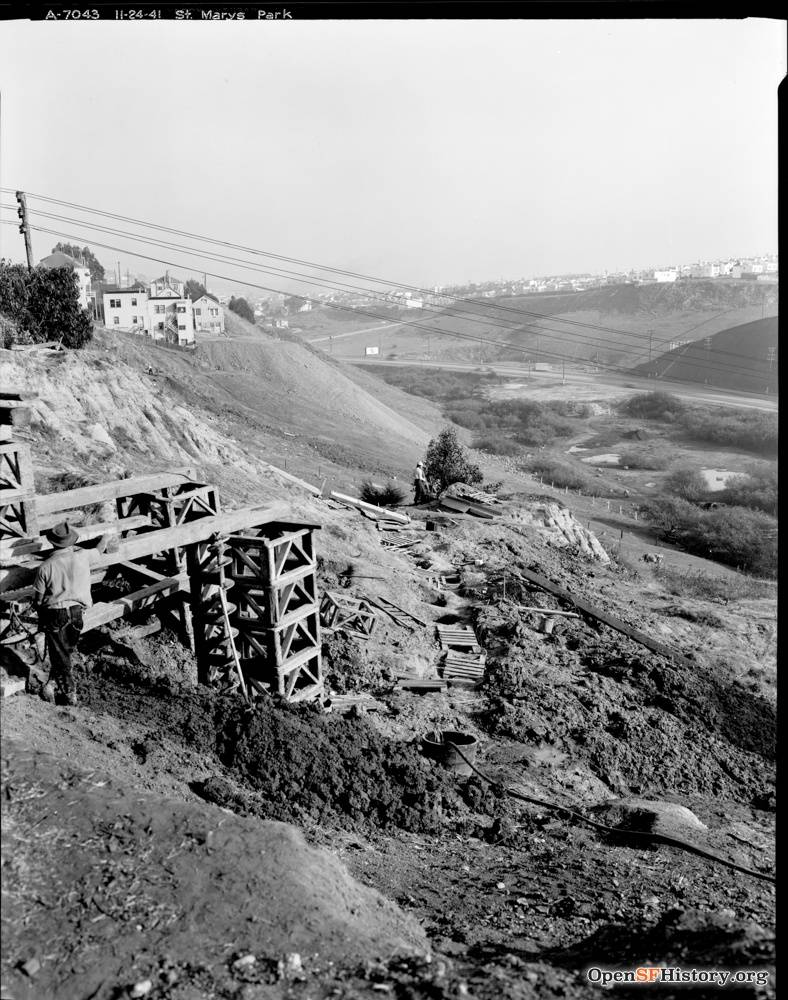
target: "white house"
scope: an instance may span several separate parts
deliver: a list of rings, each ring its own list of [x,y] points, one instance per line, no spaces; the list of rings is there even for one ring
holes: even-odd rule
[[[89,269],[71,256],[60,251],[56,251],[39,261],[39,265],[49,269],[54,269],[64,267],[69,267],[76,273],[79,287],[79,301],[82,308],[89,309],[92,290],[91,283],[91,277]]]
[[[678,271],[674,268],[669,269],[658,269],[654,271],[654,281],[663,283],[676,281],[678,277]]]
[[[183,346],[194,343],[194,319],[191,300],[185,295],[183,282],[172,278],[167,274],[151,282],[148,297],[148,314],[150,322],[149,333],[156,340],[162,340]]]
[[[212,295],[206,294],[192,301],[192,307],[194,326],[195,331],[216,334],[221,334],[225,332],[224,311],[220,303]]]
[[[150,333],[150,319],[148,311],[148,292],[144,285],[136,284],[128,288],[123,288],[112,286],[105,288],[102,295],[105,325],[111,329],[115,329],[140,333]]]

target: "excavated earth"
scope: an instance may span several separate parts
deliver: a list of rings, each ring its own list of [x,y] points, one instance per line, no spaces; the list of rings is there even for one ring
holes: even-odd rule
[[[6,773],[4,813],[11,834],[3,980],[13,997],[106,1000],[129,996],[132,985],[149,979],[154,1000],[301,998],[585,998],[599,990],[585,979],[587,967],[630,968],[644,964],[773,971],[773,885],[668,845],[627,839],[633,817],[650,816],[678,837],[754,871],[773,871],[774,763],[773,633],[757,632],[750,605],[715,610],[729,621],[727,658],[708,655],[713,604],[691,620],[665,613],[665,595],[647,591],[632,604],[632,571],[581,556],[556,535],[547,547],[535,520],[531,533],[459,517],[402,554],[378,550],[379,581],[356,578],[348,593],[386,595],[430,620],[471,622],[489,654],[485,687],[419,696],[394,689],[397,672],[434,673],[437,651],[428,629],[409,632],[381,619],[368,642],[327,635],[324,650],[330,687],[374,694],[381,708],[360,719],[270,703],[250,714],[240,700],[196,687],[192,659],[167,632],[131,643],[109,629],[86,638],[80,660],[78,708],[55,708],[31,696],[17,696],[3,705]],[[557,607],[557,601],[517,577],[528,566],[685,651],[697,664],[691,671],[588,619],[564,619],[547,635],[523,606]],[[463,728],[481,739],[480,771],[524,795],[564,805],[621,828],[621,834],[607,835],[553,810],[511,799],[477,775],[458,779],[418,755],[418,738],[432,728]],[[773,997],[773,978],[767,986],[694,987],[690,996]],[[372,563],[373,529],[355,519],[358,566]],[[429,574],[458,569],[463,583],[459,591],[437,591]],[[320,587],[336,587],[345,562],[322,557]],[[659,987],[661,997],[688,995],[679,988]],[[616,996],[640,996],[641,987],[621,987]]]
[[[80,643],[77,708],[52,707],[31,693],[3,699],[3,943],[0,996],[21,1000],[122,1000],[135,994],[158,1000],[358,1000],[383,995],[405,1000],[583,1000],[602,991],[586,979],[587,967],[630,968],[643,964],[764,970],[773,975],[768,985],[658,989],[660,997],[774,997],[774,885],[665,843],[633,839],[631,829],[661,829],[754,872],[774,871],[775,598],[715,600],[677,595],[651,569],[609,559],[561,503],[532,493],[533,482],[506,474],[509,502],[494,522],[414,510],[408,550],[382,547],[391,538],[355,512],[313,500],[264,469],[277,441],[310,465],[331,460],[331,442],[308,435],[320,393],[333,392],[345,439],[358,451],[356,470],[373,471],[361,452],[385,454],[387,468],[408,469],[432,418],[425,410],[404,421],[396,396],[378,406],[345,379],[290,344],[217,345],[193,360],[107,337],[83,360],[4,360],[19,385],[42,385],[30,433],[37,465],[51,474],[69,453],[75,474],[101,468],[100,479],[174,463],[199,462],[230,504],[288,499],[295,518],[323,525],[317,536],[319,589],[392,600],[429,624],[408,630],[381,614],[368,641],[325,633],[323,654],[330,690],[374,695],[379,707],[360,719],[267,702],[252,715],[239,700],[198,688],[194,660],[169,631],[133,641],[115,625],[89,634]],[[396,689],[397,675],[435,676],[439,653],[431,626],[436,622],[473,624],[488,656],[484,687],[420,695]],[[606,834],[554,809],[510,798],[479,775],[459,779],[418,754],[419,738],[433,729],[460,729],[477,736],[482,774],[527,797],[562,805],[622,829]],[[590,618],[562,618],[548,635],[528,607],[559,609],[556,598],[532,588],[519,572],[528,568],[683,653],[692,666],[659,656]],[[278,417],[303,407],[299,438],[281,437]],[[269,369],[285,387],[265,414]],[[295,397],[302,371],[316,392],[307,407]],[[619,986],[614,996],[642,997],[642,987]],[[460,579],[457,590],[439,584],[440,575]],[[145,374],[149,361],[163,370],[155,379]],[[353,464],[336,453],[335,471]]]

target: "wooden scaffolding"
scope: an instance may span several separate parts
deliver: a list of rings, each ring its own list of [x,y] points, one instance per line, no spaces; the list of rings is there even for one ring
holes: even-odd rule
[[[292,522],[284,505],[222,512],[218,491],[185,468],[49,494],[35,495],[29,447],[9,439],[0,443],[0,621],[0,644],[16,638],[20,620],[30,629],[37,627],[30,608],[33,579],[39,564],[52,550],[44,532],[60,521],[81,524],[85,508],[100,504],[106,520],[80,528],[79,545],[89,552],[93,585],[120,581],[127,592],[113,600],[100,601],[85,613],[86,631],[120,618],[154,612],[196,652],[199,681],[227,691],[238,689],[251,699],[272,692],[292,701],[320,698],[323,690],[318,594],[315,573],[314,531],[320,525]],[[115,541],[110,547],[96,545],[110,535]]]

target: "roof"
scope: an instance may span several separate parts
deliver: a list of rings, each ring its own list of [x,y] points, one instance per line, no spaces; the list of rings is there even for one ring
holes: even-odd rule
[[[39,265],[51,269],[63,267],[82,268],[87,269],[86,265],[81,263],[71,256],[60,251],[56,251],[39,261]]]
[[[195,295],[190,293],[189,297],[191,298],[192,302],[196,302],[203,298],[207,298],[219,304],[219,301],[216,296],[206,291],[199,295]]]
[[[143,284],[138,282],[131,286],[127,287],[122,287],[114,285],[106,285],[102,286],[101,291],[105,294],[109,293],[113,294],[134,293],[147,292],[147,287]]]

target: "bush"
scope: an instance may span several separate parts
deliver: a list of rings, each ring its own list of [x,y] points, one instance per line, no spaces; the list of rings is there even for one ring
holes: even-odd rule
[[[777,453],[778,443],[778,418],[776,413],[728,407],[703,408],[697,407],[683,413],[681,424],[687,438],[694,441],[707,442],[729,447],[739,448],[770,455]]]
[[[506,437],[491,435],[486,435],[475,438],[473,444],[474,448],[491,454],[505,456],[512,456],[521,454],[522,450],[517,443]]]
[[[429,442],[424,463],[425,477],[442,491],[454,483],[461,482],[470,485],[482,482],[483,476],[479,467],[469,461],[465,452],[458,440],[454,428],[446,427],[437,437]]]
[[[624,415],[644,419],[672,421],[687,408],[685,403],[674,395],[664,392],[656,391],[639,394],[628,398],[619,405],[619,411]]]
[[[549,482],[558,487],[580,490],[589,493],[594,492],[597,488],[591,477],[585,470],[550,457],[532,459],[528,464],[527,469],[543,478],[545,482]]]
[[[232,296],[228,304],[228,308],[244,319],[253,324],[255,323],[255,318],[254,311],[245,298]]]
[[[627,448],[619,451],[619,465],[630,469],[651,470],[665,470],[671,462],[671,456],[662,450]]]
[[[749,469],[747,474],[730,479],[725,489],[714,494],[722,503],[761,511],[776,516],[778,497],[778,472],[776,464],[768,467],[754,467]]]
[[[709,491],[708,486],[703,476],[698,470],[690,468],[682,468],[676,470],[666,477],[663,485],[667,491],[692,503],[698,503]]]
[[[777,521],[766,514],[739,507],[730,507],[704,511],[687,501],[679,498],[653,501],[645,506],[645,513],[655,527],[660,538],[678,545],[688,552],[747,570],[762,576],[774,576],[777,568]]]
[[[379,506],[386,507],[391,507],[399,504],[404,500],[406,495],[404,490],[397,483],[389,482],[383,486],[379,486],[367,480],[363,482],[360,491],[360,498],[366,502]]]
[[[68,267],[49,269],[38,266],[30,270],[24,265],[14,265],[0,260],[0,311],[16,328],[15,332],[10,324],[4,324],[3,346],[26,342],[41,343],[59,339],[66,348],[80,348],[90,341],[92,334],[92,322],[87,312],[80,307],[77,275]]]

